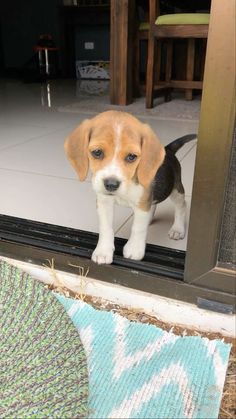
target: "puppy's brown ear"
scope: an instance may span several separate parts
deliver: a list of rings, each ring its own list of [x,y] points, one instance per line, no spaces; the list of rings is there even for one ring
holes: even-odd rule
[[[138,166],[137,173],[139,183],[146,188],[148,187],[154,178],[157,171],[163,162],[165,155],[165,149],[155,134],[149,126],[144,124],[142,128],[142,143],[141,158]]]
[[[89,164],[88,155],[88,147],[91,129],[91,120],[85,120],[69,135],[65,142],[64,146],[65,152],[73,167],[77,173],[79,177],[80,181],[85,181],[88,171]]]

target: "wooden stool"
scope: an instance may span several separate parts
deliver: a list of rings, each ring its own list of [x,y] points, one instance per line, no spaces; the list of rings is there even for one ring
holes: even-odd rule
[[[187,100],[192,100],[192,89],[202,89],[202,81],[194,81],[195,39],[199,38],[206,39],[208,34],[209,18],[209,13],[190,13],[163,15],[160,16],[159,9],[159,0],[149,0],[149,25],[148,56],[146,82],[146,108],[153,108],[154,91],[169,88],[180,88],[186,91],[185,96]],[[172,80],[173,39],[182,38],[187,39],[187,52],[186,75],[186,80]],[[161,42],[163,39],[167,39],[167,51],[166,64],[165,81],[159,83],[155,86],[154,80],[155,68],[155,59],[157,48],[157,44]],[[160,56],[160,47],[158,54]]]

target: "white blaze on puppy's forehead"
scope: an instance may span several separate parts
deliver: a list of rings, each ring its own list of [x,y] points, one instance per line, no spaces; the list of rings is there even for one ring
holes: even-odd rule
[[[119,161],[118,154],[120,150],[121,146],[121,140],[123,125],[120,121],[115,121],[113,125],[113,132],[114,146],[113,155],[111,161],[104,167],[96,172],[96,173],[93,177],[92,183],[94,188],[98,193],[98,191],[103,192],[104,190],[104,180],[110,178],[115,178],[122,183],[125,179],[124,173],[122,171]]]
[[[123,126],[121,122],[115,122],[114,127],[114,143],[115,147],[114,150],[114,154],[112,160],[103,171],[104,176],[108,177],[111,176],[117,177],[119,180],[123,180],[124,177],[121,170],[118,159],[118,152],[120,151],[121,145],[121,138]]]
[[[115,154],[114,156],[115,158],[120,148],[121,142],[121,135],[123,126],[120,122],[116,122],[114,126],[114,131],[115,147]]]

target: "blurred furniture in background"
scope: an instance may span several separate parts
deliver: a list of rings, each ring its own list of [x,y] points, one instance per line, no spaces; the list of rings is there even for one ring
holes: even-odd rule
[[[48,77],[55,77],[58,73],[58,58],[57,53],[59,49],[55,44],[51,35],[49,34],[41,34],[37,43],[34,47],[34,51],[38,54],[38,63],[40,76],[47,78]]]
[[[74,78],[76,75],[76,60],[99,60],[103,58],[99,55],[102,49],[106,50],[108,54],[107,60],[109,58],[109,41],[110,19],[110,5],[108,0],[78,1],[72,6],[70,0],[67,5],[61,6],[59,8],[60,36],[60,52],[62,72],[62,77],[70,77]],[[88,42],[94,41],[93,49],[85,49],[85,43]]]
[[[178,13],[174,14],[160,15],[160,5],[159,0],[149,0],[149,23],[148,54],[148,58],[146,80],[146,108],[153,108],[154,92],[163,89],[167,89],[176,88],[185,89],[185,96],[187,100],[192,100],[192,89],[202,89],[202,85],[203,71],[199,82],[194,79],[195,57],[195,40],[199,38],[206,39],[208,35],[209,17],[209,13]],[[173,40],[183,38],[187,40],[186,76],[184,80],[176,80],[172,79],[173,49]],[[167,46],[165,72],[165,79],[163,83],[159,81],[161,54],[161,49],[159,45],[158,54],[156,49],[158,44],[163,40],[167,40]],[[157,83],[155,86],[155,74],[157,66]]]
[[[149,2],[146,0],[110,0],[111,9],[110,10],[110,100],[112,104],[121,105],[127,105],[132,103],[134,97],[139,95],[144,92],[143,85],[140,86],[140,63],[144,70],[142,76],[144,78],[146,74],[144,63],[146,59],[140,51],[140,44],[147,44],[147,35],[148,25],[145,30],[142,24],[139,31],[140,21],[149,24]],[[162,14],[206,12],[210,11],[210,6],[211,0],[160,0]],[[185,78],[183,63],[185,60],[185,48],[186,40],[183,38],[175,38],[174,53],[174,59],[172,65],[173,75],[177,81]],[[204,60],[204,48],[200,49],[199,44],[201,38],[195,38],[196,55],[195,66],[196,73],[203,74]],[[165,67],[162,62],[161,69],[161,83],[159,83],[159,91],[168,92],[163,86],[165,79]],[[168,38],[162,38],[162,44],[165,57],[167,54],[167,50]],[[137,13],[137,9],[140,5],[144,9],[145,13],[141,20]],[[155,61],[157,60],[156,68],[160,65],[160,54],[156,45],[157,55]],[[202,82],[198,81],[198,87],[201,88]],[[158,82],[157,74],[154,79]],[[150,1],[155,4],[155,0]],[[168,83],[165,82],[165,88]],[[200,80],[202,78],[196,77]]]
[[[134,63],[133,67],[134,71],[133,81],[134,85],[134,95],[138,98],[141,94],[141,83],[140,76],[141,70],[140,72],[141,62],[141,43],[145,41],[146,47],[148,43],[149,31],[149,26],[150,28],[149,22],[138,22],[134,41]],[[146,61],[147,54],[145,54],[145,64],[147,64],[147,59]]]
[[[134,44],[136,24],[136,0],[111,0],[110,21],[110,100],[111,104],[122,105],[127,105],[132,103],[134,94],[133,90]]]

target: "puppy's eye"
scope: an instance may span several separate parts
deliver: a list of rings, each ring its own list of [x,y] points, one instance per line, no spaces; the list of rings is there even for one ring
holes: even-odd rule
[[[92,151],[91,152],[92,156],[97,159],[103,159],[104,157],[104,152],[100,149],[96,149]]]
[[[134,162],[137,158],[137,155],[130,153],[125,157],[125,161],[129,163],[130,163]]]

